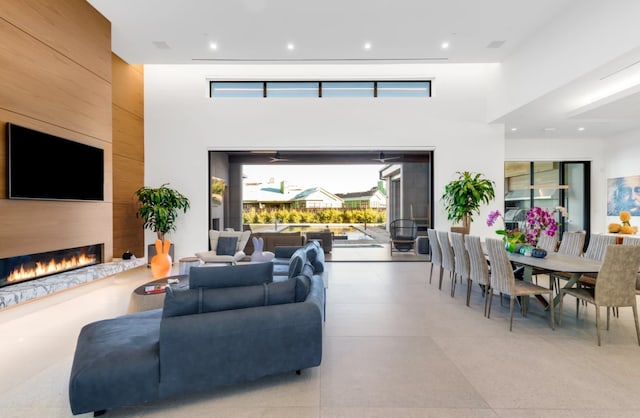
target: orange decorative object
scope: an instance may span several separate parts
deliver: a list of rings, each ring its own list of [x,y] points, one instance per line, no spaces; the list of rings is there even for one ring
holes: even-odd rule
[[[171,242],[168,238],[164,242],[164,246],[162,240],[156,239],[155,244],[157,254],[151,258],[151,269],[153,278],[157,279],[167,277],[171,274],[172,265],[172,261],[169,253]]]

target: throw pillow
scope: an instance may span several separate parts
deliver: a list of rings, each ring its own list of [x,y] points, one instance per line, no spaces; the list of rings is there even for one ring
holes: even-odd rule
[[[263,285],[234,287],[211,289],[202,288],[194,289],[177,289],[167,288],[164,302],[163,317],[171,317],[248,308],[262,306],[292,303],[296,300],[296,296],[303,301],[306,297],[304,286],[298,290],[297,280],[286,280],[281,282],[263,283]]]
[[[214,267],[208,267],[205,265],[191,268],[189,272],[189,286],[191,289],[200,288],[216,288],[257,285],[273,281],[273,262],[267,262],[265,263],[256,263]]]
[[[232,237],[220,236],[218,240],[216,251],[216,255],[228,255],[233,256],[236,252],[238,237]]]

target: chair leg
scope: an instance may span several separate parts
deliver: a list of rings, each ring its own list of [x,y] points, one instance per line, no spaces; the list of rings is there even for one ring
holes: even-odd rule
[[[470,297],[472,284],[470,278],[468,278],[467,281],[467,289],[466,302],[466,306],[469,306],[470,304]]]
[[[485,285],[483,291],[484,304],[483,309],[483,314],[486,318],[487,315],[488,299],[489,296],[488,293],[489,286]]]
[[[493,291],[491,291],[489,295],[488,310],[486,316],[489,320],[490,316],[491,309],[493,297]]]
[[[509,330],[512,331],[513,313],[514,312],[515,298],[513,295],[511,295],[510,300],[510,324]]]
[[[563,295],[561,295],[559,302],[559,310],[558,325],[561,325],[562,320],[563,304]]]
[[[600,325],[600,307],[599,305],[595,305],[596,315],[596,323],[597,339],[597,343],[599,347],[601,344]]]
[[[555,322],[554,313],[555,309],[553,299],[554,294],[552,290],[549,294],[549,298],[550,316],[551,326],[552,330],[555,330]]]
[[[429,284],[433,283],[432,282],[432,277],[433,273],[434,265],[435,264],[431,263],[429,279]]]
[[[439,282],[438,289],[441,290],[442,290],[442,286],[444,273],[444,268],[441,266],[440,265],[439,272]]]
[[[454,272],[453,271],[451,278],[451,289],[450,294],[451,292],[451,297],[454,297],[455,291],[455,287],[457,280],[457,274]]]
[[[640,329],[638,317],[637,304],[633,302],[632,307],[634,318],[638,343],[640,346]]]
[[[608,331],[609,331],[610,321],[610,312],[611,308],[608,306],[607,306],[606,329]]]

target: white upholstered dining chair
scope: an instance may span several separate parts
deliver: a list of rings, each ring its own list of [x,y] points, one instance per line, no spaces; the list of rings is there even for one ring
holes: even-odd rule
[[[455,269],[455,261],[453,249],[450,242],[449,235],[449,231],[437,231],[438,239],[440,246],[442,258],[442,269],[447,271],[451,280],[451,296],[453,297],[456,276]],[[439,285],[439,290],[441,290],[442,284],[442,275]]]
[[[427,232],[429,240],[430,252],[430,271],[429,282],[431,285],[434,267],[437,266],[439,274],[439,288],[441,285],[443,272],[442,267],[442,261],[441,251],[436,231],[433,229],[428,229]]]
[[[487,315],[489,292],[491,292],[491,286],[489,269],[489,265],[483,249],[480,237],[472,235],[467,235],[465,238],[465,245],[469,255],[470,267],[470,272],[467,287],[467,294],[466,305],[470,306],[470,297],[473,281],[483,288],[484,298],[484,315]]]
[[[451,232],[450,235],[451,244],[454,252],[454,257],[456,280],[455,279],[451,291],[451,296],[453,297],[455,293],[455,283],[458,278],[461,283],[469,284],[470,270],[470,264],[469,255],[465,246],[465,235],[458,232]]]

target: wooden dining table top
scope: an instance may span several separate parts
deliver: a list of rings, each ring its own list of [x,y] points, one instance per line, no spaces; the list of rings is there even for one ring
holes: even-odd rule
[[[540,258],[513,253],[508,253],[509,260],[516,263],[550,271],[572,273],[598,273],[602,265],[602,261],[594,260],[579,256],[566,255],[555,253],[548,253],[546,257]]]

